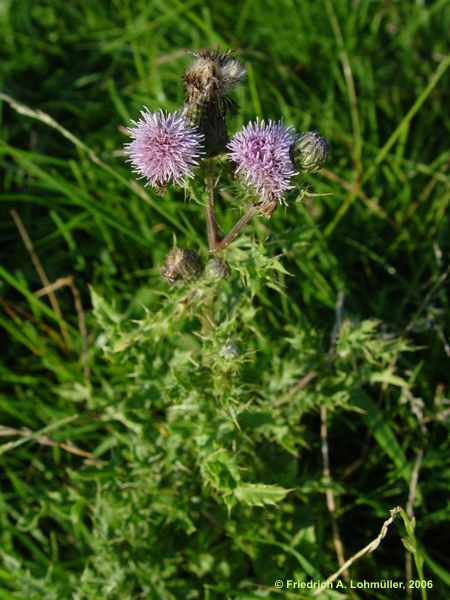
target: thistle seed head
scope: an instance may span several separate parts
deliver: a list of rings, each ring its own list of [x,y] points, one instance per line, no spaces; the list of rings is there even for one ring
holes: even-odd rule
[[[133,122],[133,126],[127,129],[133,140],[124,146],[134,171],[146,180],[146,185],[150,185],[156,188],[162,188],[169,183],[179,184],[185,179],[191,177],[201,155],[203,137],[199,131],[189,125],[185,117],[178,113],[165,113],[161,110],[153,113],[144,107],[138,121]]]
[[[232,53],[228,51],[223,52],[218,50],[210,49],[201,49],[192,53],[196,59],[184,75],[184,81],[186,93],[186,99],[188,104],[204,104],[205,102],[216,101],[243,80],[246,73],[245,69],[237,59],[233,57]]]
[[[168,283],[173,284],[178,280],[187,281],[197,279],[200,275],[203,269],[202,261],[198,255],[193,251],[175,247],[169,253],[161,270],[161,275]]]
[[[327,160],[328,152],[328,145],[325,139],[316,131],[312,131],[301,134],[295,141],[292,148],[292,154],[294,163],[297,169],[302,172],[313,172],[319,170]]]
[[[295,139],[295,133],[293,129],[282,124],[270,121],[266,122],[258,120],[249,124],[236,134],[227,147],[230,152],[229,156],[236,165],[236,173],[244,183],[255,190],[260,197],[262,206],[270,206],[271,210],[265,212],[273,212],[277,202],[281,202],[285,193],[291,188],[290,181],[291,177],[296,174],[290,152],[291,147]]]
[[[228,54],[222,61],[221,68],[221,72],[224,88],[226,93],[229,89],[230,90],[243,81],[246,76],[246,70],[244,66],[237,60]]]
[[[183,113],[189,124],[197,128],[204,136],[206,153],[209,157],[224,152],[228,139],[225,118],[228,111],[234,107],[233,101],[225,95],[228,91],[240,82],[245,75],[245,68],[228,52],[221,52],[217,50],[204,49],[193,52],[195,59],[193,63],[184,75],[184,81],[186,102],[184,108]]]

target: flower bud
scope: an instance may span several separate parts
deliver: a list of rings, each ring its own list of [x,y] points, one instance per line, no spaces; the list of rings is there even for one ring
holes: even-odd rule
[[[218,280],[227,278],[230,274],[230,269],[226,262],[220,258],[215,257],[210,259],[207,264],[205,270],[207,277]]]
[[[313,172],[318,170],[322,167],[326,160],[328,155],[328,145],[325,139],[321,137],[317,131],[312,131],[302,134],[297,138],[292,147],[292,158],[295,165],[298,170],[304,172]]]
[[[193,251],[175,247],[170,252],[166,257],[164,265],[161,270],[161,275],[168,283],[172,284],[179,280],[186,281],[197,279],[201,274],[203,267],[200,257]]]

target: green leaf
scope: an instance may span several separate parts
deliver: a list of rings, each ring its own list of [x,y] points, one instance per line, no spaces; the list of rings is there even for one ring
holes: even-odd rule
[[[430,570],[432,572],[438,577],[445,583],[450,587],[450,573],[443,567],[436,562],[424,551],[423,547],[419,547],[423,557],[426,564]]]
[[[374,373],[370,378],[370,383],[382,383],[395,386],[406,388],[408,387],[408,383],[402,378],[392,373],[391,369],[387,369],[382,372]]]
[[[283,488],[275,485],[257,484],[243,484],[235,488],[234,493],[239,502],[252,506],[274,505],[283,500],[288,493],[293,490]]]
[[[231,494],[231,490],[235,488],[236,484],[240,479],[239,469],[235,462],[234,457],[226,450],[221,448],[208,455],[203,461],[201,465],[201,473],[206,483],[210,485],[215,489],[223,494]]]
[[[90,287],[91,296],[93,307],[93,311],[95,316],[102,327],[105,328],[111,323],[117,324],[121,321],[121,317],[104,298],[97,293],[94,288]]]

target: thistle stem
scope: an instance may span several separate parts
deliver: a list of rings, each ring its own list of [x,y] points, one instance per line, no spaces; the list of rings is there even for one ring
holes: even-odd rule
[[[208,163],[208,169],[205,181],[207,193],[207,204],[205,209],[206,215],[209,253],[212,254],[222,250],[229,246],[238,236],[242,230],[252,219],[259,210],[256,205],[250,206],[244,214],[221,241],[219,236],[219,232],[215,214],[214,187],[215,189],[214,172],[214,164],[211,159]]]
[[[206,178],[206,188],[208,192],[208,203],[206,206],[206,226],[208,234],[208,246],[210,252],[214,252],[219,241],[219,236],[216,219],[214,212],[214,175],[211,164],[209,173]]]
[[[229,246],[238,236],[243,228],[247,225],[258,212],[258,207],[252,204],[247,210],[241,218],[232,228],[226,236],[221,240],[216,243],[213,251],[217,252],[222,250]]]

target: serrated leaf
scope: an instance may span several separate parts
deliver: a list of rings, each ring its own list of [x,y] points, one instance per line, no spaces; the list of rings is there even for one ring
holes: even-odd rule
[[[91,297],[92,302],[93,306],[93,312],[101,326],[105,327],[111,322],[117,324],[121,321],[121,317],[112,307],[106,300],[95,291],[93,287],[90,287]]]
[[[283,488],[275,485],[257,484],[243,484],[235,488],[234,493],[239,502],[252,506],[274,505],[283,500],[288,493],[293,490]]]
[[[231,494],[231,492],[240,478],[239,468],[235,462],[234,457],[226,450],[222,448],[208,455],[203,461],[201,467],[201,471],[204,481],[223,494]]]
[[[406,388],[408,387],[408,383],[402,378],[392,373],[392,369],[387,369],[383,371],[375,373],[370,377],[370,383],[384,383],[390,385]]]

